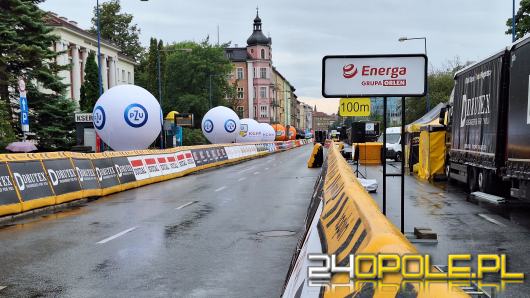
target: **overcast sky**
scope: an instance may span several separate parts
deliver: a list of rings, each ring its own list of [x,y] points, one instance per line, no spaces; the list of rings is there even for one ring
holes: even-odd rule
[[[150,37],[160,38],[167,42],[190,40],[199,41],[210,35],[212,41],[217,42],[217,26],[220,26],[220,41],[244,46],[252,31],[252,22],[259,4],[264,34],[272,36],[273,64],[295,87],[299,98],[318,105],[321,111],[337,112],[337,100],[321,99],[321,60],[324,55],[335,54],[422,53],[424,48],[422,40],[398,42],[399,36],[416,37],[427,37],[427,50],[431,67],[442,68],[448,60],[458,57],[463,61],[481,59],[510,43],[511,37],[504,34],[506,18],[511,17],[512,1],[504,0],[328,0],[269,0],[265,1],[233,0],[150,0],[146,2],[138,0],[122,0],[122,10],[134,15],[134,20],[141,29],[141,41],[146,46]],[[81,27],[88,28],[95,0],[46,0],[41,7],[78,22]]]

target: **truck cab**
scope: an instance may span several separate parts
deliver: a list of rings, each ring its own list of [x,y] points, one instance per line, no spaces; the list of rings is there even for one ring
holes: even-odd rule
[[[401,127],[390,127],[386,129],[386,146],[385,144],[386,151],[386,158],[394,159],[396,161],[401,161],[402,156],[401,143]],[[383,143],[383,135],[382,133],[377,142]]]

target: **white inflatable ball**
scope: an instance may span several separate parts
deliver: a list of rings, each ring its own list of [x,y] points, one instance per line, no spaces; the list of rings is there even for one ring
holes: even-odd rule
[[[239,135],[238,135],[236,140],[238,143],[253,142],[260,142],[261,140],[261,134],[260,127],[258,122],[252,119],[246,118],[240,120],[240,130]]]
[[[211,108],[204,116],[201,125],[202,131],[204,135],[212,144],[231,143],[235,142],[236,138],[239,134],[240,122],[239,118],[235,112],[229,108],[222,106]]]
[[[275,131],[273,127],[267,123],[260,123],[260,125],[262,132],[262,137],[261,141],[264,142],[271,142],[275,140]]]
[[[139,150],[148,148],[155,140],[160,133],[161,129],[161,109],[159,104],[155,97],[148,91],[138,86],[132,85],[119,85],[111,88],[102,94],[95,104],[93,111],[93,123],[97,133],[104,142],[114,150]]]

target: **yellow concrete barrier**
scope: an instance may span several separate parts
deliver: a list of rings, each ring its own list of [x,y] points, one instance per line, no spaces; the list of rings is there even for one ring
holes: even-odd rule
[[[321,144],[317,142],[314,146],[309,159],[307,163],[308,168],[318,168],[322,166],[323,160],[323,148]]]
[[[101,196],[149,184],[179,177],[201,170],[262,156],[294,147],[300,146],[303,142],[283,142],[232,144],[222,144],[181,147],[161,150],[141,150],[95,153],[55,152],[8,154],[0,154],[0,216],[13,214],[83,198]]]
[[[368,254],[396,254],[400,255],[417,253],[416,249],[381,212],[377,204],[357,180],[351,167],[341,155],[337,147],[332,145],[328,151],[327,160],[328,164],[323,189],[323,208],[318,225],[321,237],[323,253],[336,255],[338,263],[343,266],[349,263],[349,255]],[[348,287],[326,288],[323,297],[356,297],[366,291],[373,292],[373,297],[399,297],[405,294],[400,286],[403,280],[401,273],[387,274],[380,282],[390,285],[394,284],[399,286],[380,288],[376,286],[368,290],[373,284],[369,283],[357,290]],[[423,289],[418,285],[412,284],[408,291],[414,292],[416,297],[469,297],[459,289],[450,289],[446,283],[441,282],[430,286],[428,290]],[[334,274],[331,281],[334,284],[349,284],[349,275],[345,274]]]

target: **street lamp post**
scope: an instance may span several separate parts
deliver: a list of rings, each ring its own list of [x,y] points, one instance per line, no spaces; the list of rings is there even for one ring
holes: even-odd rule
[[[398,40],[399,42],[403,42],[409,40],[423,40],[424,42],[424,52],[427,57],[427,46],[426,37],[416,37],[412,38],[404,37],[400,37]],[[427,112],[430,111],[430,101],[428,84],[428,80],[427,79],[426,90],[426,110]]]
[[[97,28],[97,37],[98,57],[98,77],[99,91],[99,95],[101,96],[103,92],[102,77],[101,68],[102,70],[101,63],[101,47],[100,43],[101,43],[100,18],[99,5],[99,0],[96,0],[96,8]]]
[[[515,42],[515,0],[513,0],[512,11],[512,42]]]

